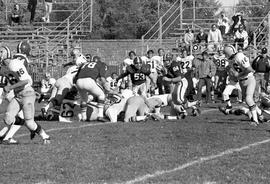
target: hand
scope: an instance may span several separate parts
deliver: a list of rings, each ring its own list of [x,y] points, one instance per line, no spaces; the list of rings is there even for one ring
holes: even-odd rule
[[[9,93],[11,90],[9,86],[6,86],[3,88],[4,92]]]

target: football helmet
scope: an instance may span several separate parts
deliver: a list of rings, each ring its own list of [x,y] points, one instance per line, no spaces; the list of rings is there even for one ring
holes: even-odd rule
[[[224,48],[224,54],[225,54],[227,58],[229,58],[235,54],[236,54],[237,51],[236,50],[234,46],[230,45],[226,46]]]
[[[24,55],[29,56],[30,55],[31,47],[28,41],[21,41],[17,46],[17,53],[26,54]]]
[[[270,97],[266,95],[264,96],[262,96],[261,99],[261,104],[262,108],[267,109],[269,109],[270,107]]]
[[[163,58],[163,62],[165,67],[169,67],[171,64],[173,59],[173,55],[170,53],[169,53],[165,54],[165,56]]]
[[[11,57],[11,52],[9,48],[10,47],[5,46],[1,46],[0,49],[0,61],[2,65],[2,62],[6,59],[10,59]]]

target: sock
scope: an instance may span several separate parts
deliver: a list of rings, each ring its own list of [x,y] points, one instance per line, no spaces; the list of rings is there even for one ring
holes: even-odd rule
[[[13,137],[17,131],[21,128],[21,125],[18,125],[12,124],[9,129],[5,136],[6,137],[2,140],[7,140]]]
[[[255,109],[257,109],[256,106],[257,105],[252,105],[254,106],[250,106],[249,108],[252,115],[253,121],[257,123],[258,123],[258,121],[257,110]]]
[[[131,117],[130,120],[132,122],[144,121],[146,118],[146,116],[133,116],[135,117]]]
[[[104,104],[103,103],[99,103],[97,104],[98,108],[98,117],[104,117]]]
[[[3,130],[0,130],[0,137],[4,137],[8,131],[9,129],[7,126],[1,129]]]
[[[256,110],[258,115],[262,115],[262,110],[257,106],[256,105]]]
[[[40,135],[42,139],[48,139],[49,137],[49,135],[43,130],[39,124],[37,124],[37,128],[36,128],[35,132]]]

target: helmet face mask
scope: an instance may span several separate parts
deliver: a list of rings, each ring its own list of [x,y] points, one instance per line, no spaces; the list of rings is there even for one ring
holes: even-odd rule
[[[1,46],[3,47],[0,47],[0,59],[1,65],[6,65],[5,62],[5,60],[10,59],[11,59],[11,53],[9,48],[5,46]]]
[[[235,54],[236,54],[236,49],[231,45],[227,46],[224,48],[224,53],[227,58],[229,58]]]
[[[141,69],[143,63],[140,57],[135,57],[133,61],[135,68],[140,69]]]
[[[22,41],[18,44],[17,49],[17,53],[25,54],[27,56],[31,55],[30,54],[31,48],[30,44],[26,41]]]

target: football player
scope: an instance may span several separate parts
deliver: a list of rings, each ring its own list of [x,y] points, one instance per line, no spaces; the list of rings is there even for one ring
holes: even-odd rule
[[[41,109],[42,115],[44,117],[46,117],[49,109],[51,109],[54,107],[59,106],[61,105],[63,100],[69,92],[73,89],[75,89],[75,86],[73,82],[74,78],[76,75],[80,66],[85,63],[87,62],[86,58],[84,57],[78,48],[74,48],[71,52],[72,57],[73,55],[73,60],[67,65],[65,66],[71,65],[67,71],[65,75],[58,79],[57,80],[54,85],[52,90],[51,95],[48,101],[50,102],[45,106],[45,107]]]
[[[181,63],[180,64],[184,73],[185,73],[185,78],[186,78],[188,82],[188,86],[186,92],[186,96],[188,100],[194,100],[193,97],[194,93],[195,95],[195,90],[193,86],[194,86],[193,81],[193,64],[194,56],[192,55],[188,55],[188,53],[186,49],[183,49],[182,52],[182,58],[177,61]]]
[[[224,91],[226,85],[227,73],[226,67],[229,65],[228,61],[223,52],[223,50],[219,49],[221,50],[218,50],[217,54],[213,56],[213,61],[216,65],[217,70],[216,72],[214,85],[214,89],[220,94]]]
[[[158,113],[160,112],[156,111],[156,107],[158,110],[162,105],[163,103],[161,99],[155,97],[148,99],[142,96],[132,96],[134,97],[130,97],[127,101],[125,112],[124,121],[125,122],[139,121],[146,120],[148,114],[151,113]]]
[[[56,80],[55,79],[51,77],[50,73],[46,73],[45,75],[45,79],[42,79],[41,84],[41,89],[40,93],[41,91],[40,97],[38,101],[40,103],[44,98],[48,99],[49,98],[54,85],[56,82]]]
[[[196,106],[197,102],[196,101],[192,103],[188,102],[186,98],[185,97],[186,90],[188,86],[188,82],[186,78],[185,77],[187,70],[182,68],[182,67],[181,63],[174,60],[173,61],[173,56],[170,52],[165,55],[165,62],[164,64],[166,65],[167,69],[165,72],[165,77],[164,75],[163,80],[167,82],[174,83],[174,88],[171,94],[172,96],[172,101],[171,105],[172,109],[172,115],[175,115],[180,117],[183,118],[187,115],[187,113],[185,109],[191,107],[193,110],[192,114],[193,113],[194,115],[198,115],[199,111]]]
[[[9,126],[13,125],[16,121],[16,118],[21,109],[24,116],[25,124],[31,132],[30,138],[33,139],[36,134],[40,135],[43,140],[44,144],[50,143],[50,138],[49,136],[41,126],[34,121],[35,108],[34,104],[35,102],[36,94],[32,86],[32,80],[31,76],[27,73],[26,67],[24,63],[27,61],[21,58],[26,58],[29,56],[31,48],[27,41],[23,41],[18,44],[18,50],[19,54],[23,55],[23,57],[15,57],[12,59],[5,59],[1,62],[7,67],[7,71],[5,72],[5,76],[7,77],[10,84],[4,87],[4,92],[8,93],[13,90],[14,92],[14,98],[12,98],[7,107],[6,114],[5,112],[4,122]],[[2,54],[4,53],[0,52]]]
[[[114,94],[116,92],[113,92],[107,82],[105,77],[107,69],[107,67],[105,63],[101,62],[101,58],[97,56],[93,56],[93,61],[83,64],[79,69],[74,81],[75,81],[76,85],[81,97],[81,113],[79,114],[79,118],[83,121],[87,121],[87,104],[89,101],[89,97],[87,96],[91,95],[97,99],[98,112],[98,116],[97,120],[102,122],[106,121],[104,118],[104,113],[103,115],[104,110],[105,94],[102,88],[96,82],[99,77],[99,79],[105,91],[108,93]]]
[[[146,78],[148,75],[155,88],[156,84],[151,74],[150,66],[148,65],[144,65],[140,57],[135,57],[134,61],[132,62],[135,63],[127,67],[126,72],[121,74],[117,79],[117,81],[127,76],[131,76],[130,77],[132,84],[131,88],[135,95],[143,95],[145,98],[147,95],[147,91]]]
[[[260,108],[256,105],[253,98],[256,85],[256,81],[254,75],[254,71],[251,66],[248,57],[246,56],[241,52],[236,52],[236,49],[231,45],[227,45],[229,46],[225,46],[224,51],[225,55],[229,60],[230,69],[230,73],[239,81],[242,91],[242,94],[245,99],[246,103],[249,107],[250,111],[252,115],[252,120],[250,124],[256,127],[259,123],[258,119],[258,115],[261,116],[262,112]],[[232,107],[228,107],[226,108],[230,108]]]
[[[117,77],[118,77],[117,73],[113,72],[110,77],[106,77],[108,78],[106,79],[110,86],[111,90],[118,92],[119,92],[119,89],[120,83],[121,82],[117,81]]]

